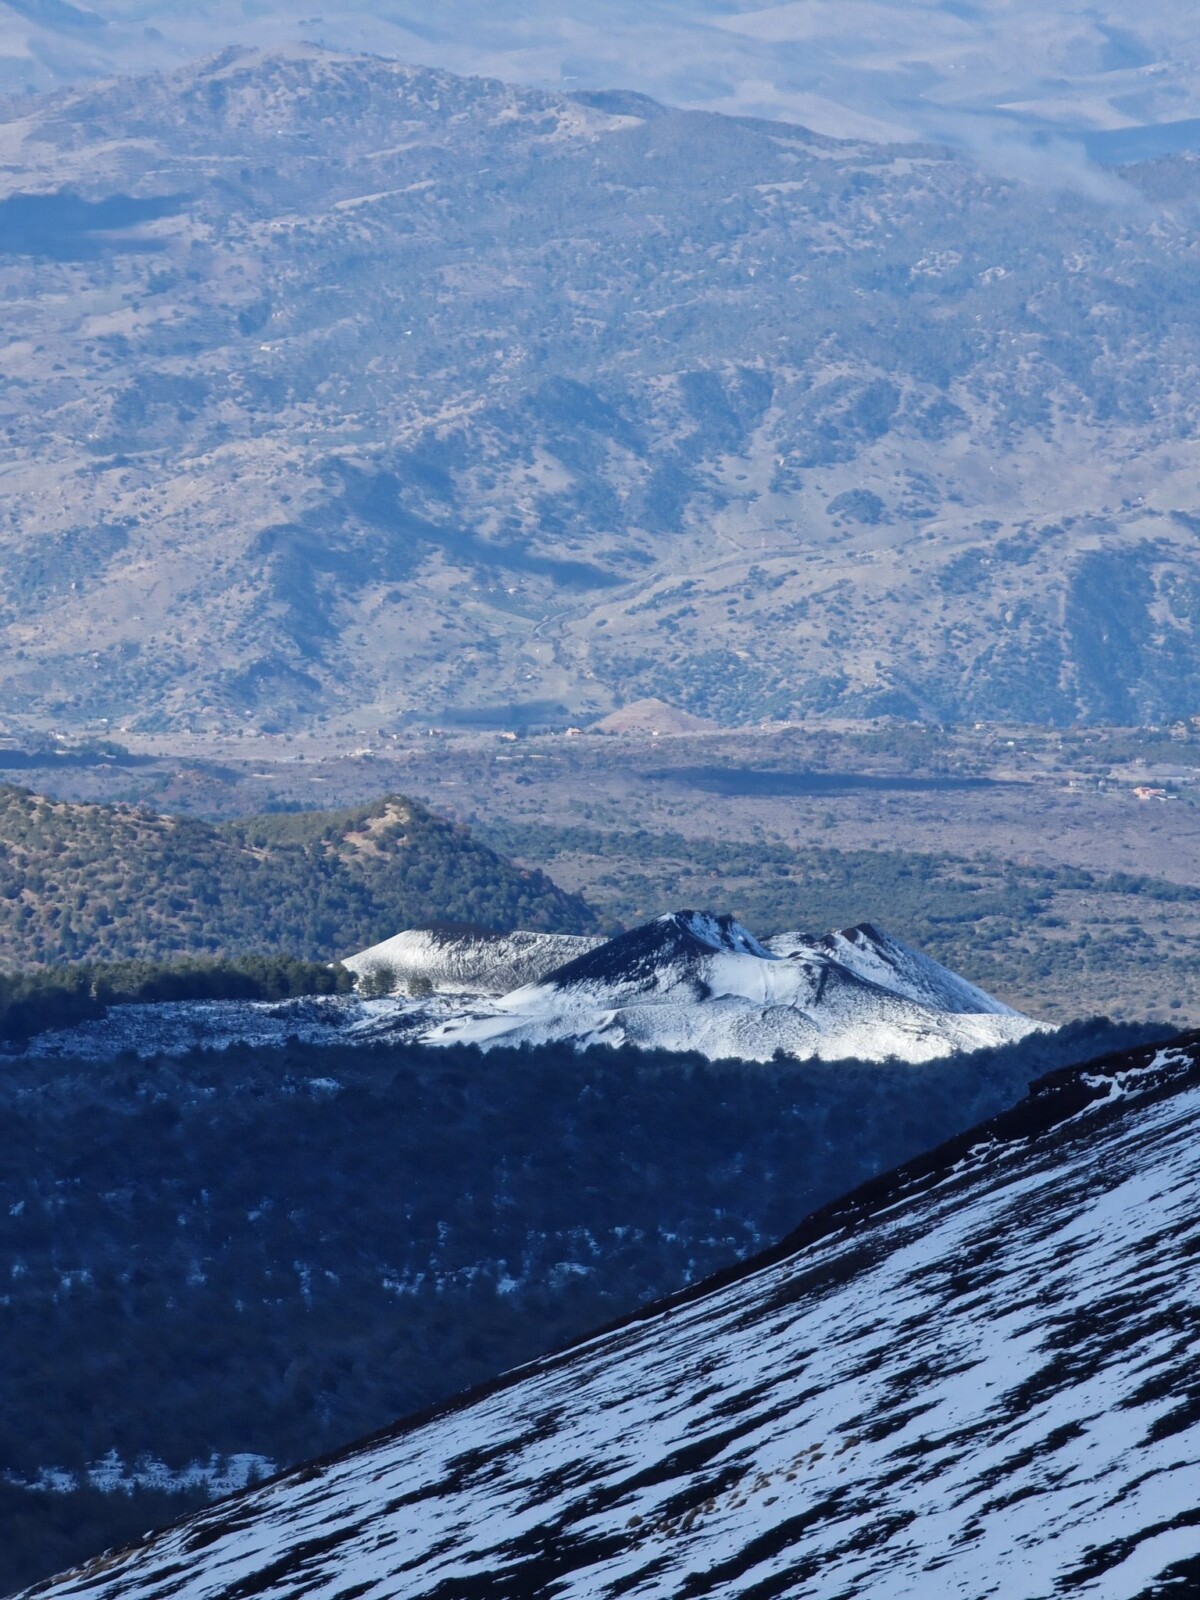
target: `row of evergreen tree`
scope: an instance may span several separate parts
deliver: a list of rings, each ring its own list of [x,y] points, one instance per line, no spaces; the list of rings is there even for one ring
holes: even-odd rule
[[[309,961],[285,955],[252,955],[231,959],[81,963],[0,975],[0,1040],[16,1045],[49,1028],[63,1028],[104,1015],[110,1005],[193,1000],[280,1000],[303,995],[345,993],[353,988],[353,975],[341,965]]]

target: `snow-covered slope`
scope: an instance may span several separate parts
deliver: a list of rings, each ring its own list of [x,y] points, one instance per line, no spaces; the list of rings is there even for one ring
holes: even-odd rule
[[[607,941],[587,937],[522,932],[500,935],[412,929],[348,958],[345,964],[364,977],[384,967],[393,992],[380,999],[360,995],[309,997],[278,1002],[192,1001],[110,1007],[105,1017],[38,1035],[8,1052],[104,1060],[129,1049],[143,1056],[246,1045],[283,1046],[290,1042],[368,1044],[392,1039],[430,1043],[516,1044],[561,1041],[700,1051],[711,1058],[770,1059],[777,1049],[798,1057],[923,1060],[1019,1039],[1038,1025],[954,974],[868,925],[817,937],[787,932],[761,943],[728,916],[679,911]]]
[[[763,944],[729,917],[684,910],[659,918],[588,951],[538,982],[434,1027],[429,1042],[532,1043],[574,1039],[583,1044],[627,1042],[650,1048],[700,1051],[712,1058],[770,1059],[776,1050],[803,1057],[923,1060],[1020,1038],[1038,1025],[927,958],[867,925],[819,937],[783,933]]]
[[[306,996],[279,1001],[209,1000],[112,1005],[103,1016],[6,1044],[0,1056],[29,1055],[52,1058],[106,1060],[128,1051],[143,1057],[184,1055],[194,1050],[220,1051],[238,1045],[260,1048],[285,1048],[294,1042],[316,1045],[360,1045],[417,1037],[439,1019],[457,1016],[461,1002],[437,994],[419,1001],[406,998],[367,999],[354,995]]]
[[[1200,1418],[1193,1348],[1200,1316],[1200,1042],[1188,1040],[1054,1075],[1012,1112],[819,1212],[771,1254],[442,1409],[205,1511],[128,1551],[55,1581],[38,1592],[65,1600],[215,1600],[226,1597],[386,1600],[588,1600],[811,1596],[925,1600],[932,1595],[1043,1600],[1066,1593],[1112,1600],[1196,1592],[1200,1584]]]
[[[1017,1013],[981,989],[926,956],[900,943],[868,923],[844,930],[839,930],[817,937],[800,933],[781,933],[765,941],[766,949],[777,956],[802,961],[835,963],[868,983],[931,1007],[953,1013],[1013,1016]]]
[[[434,929],[409,929],[344,959],[344,966],[363,977],[383,967],[394,975],[394,988],[404,991],[415,980],[428,982],[434,990],[447,993],[502,994],[544,978],[551,971],[603,942],[597,937],[518,931],[502,934]]]

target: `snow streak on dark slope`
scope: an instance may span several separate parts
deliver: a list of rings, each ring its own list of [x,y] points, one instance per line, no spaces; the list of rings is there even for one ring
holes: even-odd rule
[[[1192,1353],[1200,1324],[1200,1039],[1052,1075],[1015,1110],[817,1214],[771,1254],[453,1405],[208,1510],[129,1551],[42,1587],[51,1596],[135,1597],[496,1600],[814,1596],[852,1600],[928,1600],[929,1595],[1039,1600],[1068,1593],[1119,1600],[1200,1589],[1200,1386]]]
[[[778,1050],[799,1057],[926,1060],[1018,1039],[1038,1025],[936,963],[866,924],[820,936],[786,932],[762,943],[730,916],[684,909],[667,914],[589,950],[535,982],[434,1026],[425,1036],[430,1043],[531,1044],[573,1040],[580,1045],[630,1043],[647,1048],[699,1051],[713,1059],[769,1060]]]

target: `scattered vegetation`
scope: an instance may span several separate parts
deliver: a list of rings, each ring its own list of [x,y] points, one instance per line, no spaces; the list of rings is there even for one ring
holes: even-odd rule
[[[23,107],[46,137],[45,192],[3,202],[6,284],[37,313],[41,348],[5,445],[29,473],[12,480],[1,556],[0,615],[35,629],[4,667],[5,701],[52,725],[281,731],[377,706],[385,723],[417,704],[477,717],[524,700],[595,710],[652,694],[736,726],[789,710],[1068,721],[1188,716],[1200,709],[1198,512],[1184,476],[1166,478],[1154,507],[1125,495],[1121,463],[1190,436],[1199,309],[1189,251],[1200,187],[1185,161],[1148,162],[1121,179],[1180,219],[1179,229],[1115,231],[1105,203],[1010,182],[930,147],[913,163],[856,143],[820,149],[753,119],[698,122],[678,109],[543,153],[548,103],[537,94],[443,74],[397,82],[393,62],[253,60],[183,80],[105,84],[70,151],[53,153],[60,107]],[[13,240],[87,238],[91,206],[70,194],[79,162],[122,207],[145,207],[126,190],[174,193],[182,231],[216,230],[223,268],[175,265],[114,231],[94,260],[20,256]],[[119,471],[59,475],[54,503],[39,492],[43,418],[61,406],[68,371],[74,428],[95,461],[138,461],[169,493],[148,523],[131,516]],[[173,627],[109,642],[90,637],[88,611],[133,560],[171,601]],[[545,618],[568,606],[587,645],[532,682],[514,617]],[[1036,520],[975,519],[977,459],[1008,460],[1040,510]],[[116,295],[132,312],[123,328],[80,341],[71,282]],[[221,491],[225,448],[262,443],[252,514]],[[863,568],[862,529],[889,528],[889,572]],[[300,105],[326,159],[273,120],[284,105]],[[233,126],[213,118],[210,91],[258,109]],[[382,183],[390,195],[365,228],[352,200]],[[761,577],[727,568],[728,550],[758,547]],[[614,584],[641,581],[627,619],[612,615]],[[496,362],[496,329],[520,341],[524,359]],[[446,218],[430,223],[429,184],[446,200]],[[320,392],[319,413],[295,406],[295,395]],[[238,184],[203,177],[235,161]],[[464,611],[462,584],[487,603]]]
[[[195,818],[161,815],[141,807],[58,803],[15,786],[0,787],[0,969],[66,962],[110,962],[285,953],[309,960],[331,960],[410,926],[448,919],[500,930],[512,928],[579,931],[593,926],[593,914],[580,898],[562,893],[541,871],[516,867],[454,824],[399,796],[345,811],[277,815],[215,825]]]
[[[193,1000],[246,1000],[275,1001],[304,995],[346,993],[354,989],[353,975],[339,964],[308,962],[293,957],[257,955],[235,959],[165,962],[89,963],[0,975],[0,1040],[16,1043],[49,1028],[62,1028],[103,1015],[110,1005]]]
[[[358,986],[359,992],[368,998],[385,997],[391,995],[396,991],[399,980],[398,970],[392,964],[378,960],[362,973]]]

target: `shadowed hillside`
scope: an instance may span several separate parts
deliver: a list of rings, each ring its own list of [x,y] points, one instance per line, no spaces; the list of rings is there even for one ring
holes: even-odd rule
[[[752,1067],[653,1052],[495,1051],[399,1047],[211,1051],[176,1060],[87,1062],[8,1061],[0,1081],[0,1118],[18,1132],[0,1147],[0,1249],[22,1269],[6,1286],[2,1311],[8,1383],[0,1383],[0,1434],[9,1481],[0,1480],[0,1593],[138,1533],[230,1483],[230,1474],[301,1460],[526,1360],[769,1244],[817,1204],[1018,1100],[1030,1078],[1153,1032],[1083,1024],[998,1050],[922,1065],[776,1062]]]

